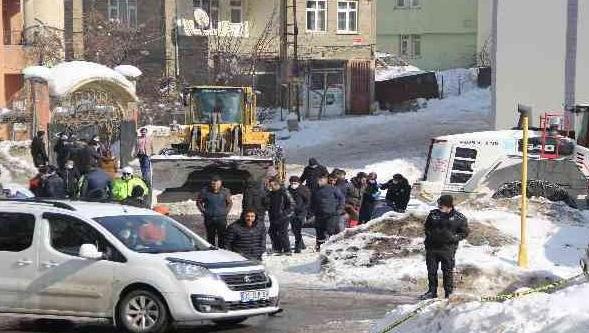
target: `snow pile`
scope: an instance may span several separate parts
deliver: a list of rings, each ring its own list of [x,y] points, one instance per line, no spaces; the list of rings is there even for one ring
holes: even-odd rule
[[[141,70],[140,71],[137,67],[130,65],[120,65],[116,67],[115,66],[114,70],[127,78],[133,79],[137,79],[139,77],[143,74]]]
[[[529,219],[529,270],[522,270],[517,267],[516,262],[518,252],[519,224],[520,219],[517,213],[509,209],[499,210],[480,207],[472,210],[467,207],[458,209],[469,219],[471,234],[466,242],[461,243],[457,253],[458,290],[480,294],[491,295],[504,290],[512,290],[541,281],[570,277],[579,273],[579,260],[583,255],[589,239],[589,212],[579,211],[575,215],[571,209],[559,203],[537,202],[532,204],[555,214],[564,214],[565,218],[552,218],[547,214],[539,213]],[[418,225],[413,227],[419,234],[406,232],[408,218],[424,221],[430,207],[423,205],[408,214],[389,213],[355,230],[350,230],[331,238],[322,249],[322,254],[328,262],[326,270],[338,286],[371,288],[398,291],[423,291],[427,287],[422,230]],[[403,236],[395,236],[399,229]],[[374,243],[375,238],[382,243]],[[402,249],[409,251],[403,254]]]
[[[400,77],[418,74],[425,73],[425,72],[418,68],[414,66],[410,65],[404,66],[389,66],[377,68],[375,74],[375,81],[379,82],[394,79]]]
[[[38,172],[34,165],[30,156],[29,149],[31,142],[29,141],[5,141],[0,143],[0,167],[2,174],[0,177],[0,182],[5,183],[16,182],[25,183]]]
[[[63,96],[85,84],[95,81],[105,81],[117,84],[127,91],[130,96],[135,96],[135,85],[120,73],[106,66],[95,63],[83,61],[73,61],[71,62],[64,62],[50,68],[39,66],[31,66],[24,69],[23,72],[25,79],[38,78],[47,81],[51,96],[58,97]]]
[[[361,169],[353,170],[350,173],[351,176],[359,172],[366,172],[364,173],[376,172],[378,176],[378,183],[384,183],[391,179],[396,173],[402,173],[405,178],[407,178],[410,184],[415,182],[422,177],[424,166],[421,160],[413,159],[415,160],[399,159],[380,162],[368,165]]]
[[[450,96],[457,96],[463,94],[472,90],[477,89],[477,80],[478,74],[476,68],[464,69],[466,68],[459,68],[457,69],[453,69],[442,71],[436,73],[438,85],[443,94],[443,98]]]
[[[532,294],[501,303],[491,302],[477,302],[459,303],[442,301],[431,305],[424,309],[422,313],[402,324],[390,332],[430,332],[447,333],[498,332],[525,333],[543,332],[566,333],[589,332],[589,326],[589,282],[584,284],[572,286],[552,294],[538,293]],[[374,325],[371,332],[380,333],[391,324],[402,318],[415,309],[415,305],[405,305],[400,306]]]

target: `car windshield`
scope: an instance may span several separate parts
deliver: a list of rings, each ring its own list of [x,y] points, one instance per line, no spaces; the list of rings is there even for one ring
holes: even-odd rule
[[[211,245],[200,239],[186,232],[173,220],[164,216],[152,215],[136,215],[134,216],[112,216],[95,218],[95,220],[105,228],[131,250],[142,253],[167,253],[180,252],[201,251],[211,249]]]
[[[213,118],[217,117],[214,121],[221,123],[240,123],[242,116],[241,107],[243,100],[243,94],[241,89],[198,89],[194,94],[196,113],[197,121],[201,123],[208,123],[213,122]]]

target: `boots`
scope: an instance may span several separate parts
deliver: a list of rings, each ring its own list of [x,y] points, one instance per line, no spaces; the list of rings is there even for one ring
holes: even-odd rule
[[[434,291],[429,291],[419,297],[420,300],[424,300],[433,299],[437,298],[437,293]]]

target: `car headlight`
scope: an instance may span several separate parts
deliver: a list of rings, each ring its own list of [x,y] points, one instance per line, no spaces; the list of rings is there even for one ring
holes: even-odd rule
[[[172,261],[169,261],[167,265],[168,267],[174,274],[178,280],[188,280],[192,281],[204,278],[209,278],[218,279],[217,275],[211,272],[207,268],[197,265],[188,263]]]

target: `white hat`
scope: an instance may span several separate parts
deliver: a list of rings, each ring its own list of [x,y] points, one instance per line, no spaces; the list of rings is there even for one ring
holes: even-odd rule
[[[133,174],[133,168],[129,166],[122,168],[122,173],[125,174]]]

